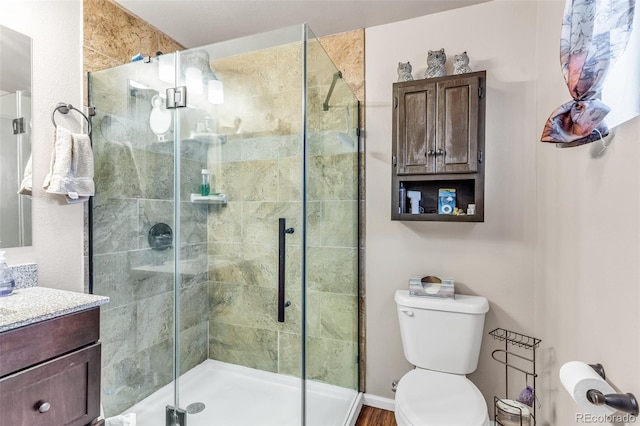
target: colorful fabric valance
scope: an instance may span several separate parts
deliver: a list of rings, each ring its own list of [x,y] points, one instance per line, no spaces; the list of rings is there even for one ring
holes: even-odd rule
[[[626,47],[631,33],[634,14],[635,0],[567,0],[562,25],[560,56],[563,74],[573,100],[566,103],[554,110],[545,125],[541,138],[542,142],[556,143],[558,147],[572,147],[592,142],[608,134],[608,128],[603,120],[611,109],[601,101],[601,91],[608,69]]]

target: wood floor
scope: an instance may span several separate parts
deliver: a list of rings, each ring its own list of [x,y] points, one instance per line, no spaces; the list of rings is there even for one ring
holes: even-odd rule
[[[398,426],[395,419],[394,412],[376,408],[369,406],[364,405],[362,408],[356,423],[356,426]]]

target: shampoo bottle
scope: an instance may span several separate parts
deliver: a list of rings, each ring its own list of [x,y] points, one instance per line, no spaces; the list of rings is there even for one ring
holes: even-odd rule
[[[15,281],[12,272],[7,265],[4,251],[0,251],[0,296],[6,296],[12,293],[12,292],[15,287]]]
[[[208,169],[202,169],[201,173],[202,173],[201,194],[202,196],[206,196],[210,195],[210,173]]]
[[[404,187],[402,182],[400,183],[399,196],[399,213],[402,214],[407,212],[406,207],[406,203],[407,197],[406,188]]]

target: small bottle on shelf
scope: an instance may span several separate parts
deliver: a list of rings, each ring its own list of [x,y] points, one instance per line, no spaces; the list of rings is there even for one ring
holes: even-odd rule
[[[399,213],[402,214],[406,213],[406,204],[407,196],[406,189],[401,181],[400,185],[399,194]]]
[[[211,191],[210,182],[210,173],[208,169],[202,169],[202,177],[201,190],[201,194],[202,196],[206,196],[210,195],[210,189]]]

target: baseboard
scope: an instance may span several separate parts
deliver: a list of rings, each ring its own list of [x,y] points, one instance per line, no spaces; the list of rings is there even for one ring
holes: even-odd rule
[[[367,393],[363,394],[363,404],[366,405],[386,410],[393,411],[395,410],[395,399],[386,398]]]

